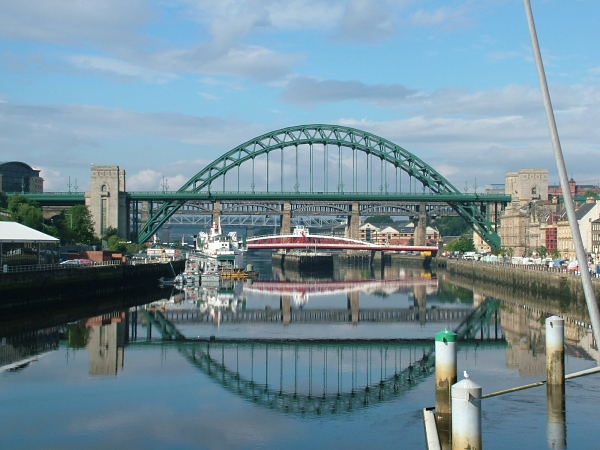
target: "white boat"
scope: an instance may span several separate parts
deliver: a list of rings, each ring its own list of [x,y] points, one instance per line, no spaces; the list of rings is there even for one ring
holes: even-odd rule
[[[220,219],[218,223],[213,222],[209,232],[210,233],[200,232],[196,240],[196,250],[201,252],[209,258],[214,258],[219,266],[230,268],[243,268],[243,245],[238,238],[236,232],[230,232],[226,235],[221,232]]]

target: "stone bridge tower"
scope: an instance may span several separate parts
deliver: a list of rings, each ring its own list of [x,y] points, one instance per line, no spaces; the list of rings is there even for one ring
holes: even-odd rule
[[[119,237],[128,239],[129,231],[129,220],[128,207],[126,199],[125,174],[125,170],[121,170],[118,166],[92,166],[91,171],[91,187],[89,192],[86,192],[86,198],[85,200],[94,222],[94,231],[97,236],[101,236],[107,228],[112,227],[117,229]]]

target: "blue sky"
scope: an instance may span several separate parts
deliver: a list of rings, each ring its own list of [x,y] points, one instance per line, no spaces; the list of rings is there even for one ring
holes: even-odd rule
[[[423,159],[459,188],[504,183],[504,172],[527,168],[548,168],[550,183],[559,182],[533,58],[522,0],[419,0],[128,0],[0,1],[0,161],[20,160],[42,170],[46,191],[66,191],[69,178],[82,190],[89,188],[90,164],[117,165],[127,171],[127,190],[159,190],[164,176],[174,191],[207,164],[234,147],[261,134],[289,126],[314,123],[341,124],[365,130],[388,139]],[[584,184],[599,184],[600,53],[598,23],[600,3],[595,0],[531,0],[568,174]]]

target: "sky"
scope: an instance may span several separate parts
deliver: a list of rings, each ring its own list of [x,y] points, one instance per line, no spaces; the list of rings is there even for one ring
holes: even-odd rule
[[[91,165],[116,165],[126,171],[128,191],[175,190],[211,162],[238,145],[264,133],[299,124],[339,124],[374,133],[418,156],[459,188],[471,191],[504,182],[505,173],[523,168],[547,168],[551,185],[559,182],[522,0],[173,0],[0,0],[0,161],[22,161],[41,171],[45,191],[89,190]],[[583,185],[600,183],[600,116],[600,3],[596,0],[532,0],[532,8],[568,175]]]

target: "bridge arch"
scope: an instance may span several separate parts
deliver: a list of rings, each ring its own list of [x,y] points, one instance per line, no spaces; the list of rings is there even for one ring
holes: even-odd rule
[[[267,133],[252,139],[238,146],[219,157],[195,175],[176,192],[182,194],[189,194],[185,199],[179,198],[166,202],[155,212],[151,214],[138,236],[138,242],[145,242],[180,208],[189,200],[193,199],[195,194],[210,199],[214,194],[213,186],[218,179],[222,179],[225,192],[225,176],[236,168],[238,172],[238,192],[240,182],[239,167],[249,161],[252,165],[251,193],[255,193],[255,162],[261,155],[266,155],[267,193],[269,189],[269,155],[276,151],[281,151],[281,184],[283,192],[284,168],[284,150],[293,149],[295,158],[295,176],[294,195],[299,193],[299,172],[298,147],[303,146],[310,146],[310,195],[317,197],[325,195],[327,191],[328,167],[324,168],[325,192],[313,190],[313,144],[324,145],[324,158],[328,158],[328,146],[332,145],[338,147],[337,174],[339,182],[337,188],[338,194],[345,194],[350,201],[356,192],[355,174],[364,170],[364,166],[359,169],[355,156],[357,151],[366,154],[367,174],[367,186],[369,182],[369,158],[380,161],[381,175],[379,182],[379,193],[387,192],[387,168],[384,176],[384,163],[409,175],[409,187],[416,181],[421,183],[423,192],[444,195],[452,209],[471,224],[473,228],[485,241],[494,246],[500,246],[500,240],[493,226],[476,204],[462,200],[460,191],[434,169],[418,157],[388,140],[368,132],[340,125],[313,124],[289,127]],[[352,151],[353,192],[344,193],[342,178],[342,147]],[[371,173],[371,185],[374,178]]]

